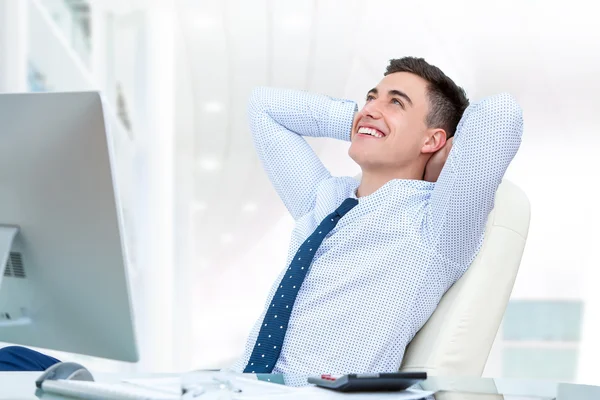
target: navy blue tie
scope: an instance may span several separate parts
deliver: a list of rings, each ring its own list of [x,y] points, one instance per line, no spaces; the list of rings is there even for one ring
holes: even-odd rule
[[[252,353],[244,372],[249,373],[271,373],[279,357],[285,336],[293,306],[301,286],[308,272],[315,253],[328,233],[332,231],[340,219],[358,203],[357,199],[348,198],[332,213],[326,217],[300,247],[290,264],[276,292],[266,313]]]

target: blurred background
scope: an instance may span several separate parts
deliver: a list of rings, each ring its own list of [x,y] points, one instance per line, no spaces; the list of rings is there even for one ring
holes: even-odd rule
[[[380,80],[389,59],[417,55],[436,65],[466,89],[472,101],[501,91],[513,94],[524,109],[525,131],[522,147],[505,176],[525,190],[533,206],[530,233],[514,291],[487,365],[485,376],[554,379],[571,382],[600,383],[596,366],[600,351],[600,223],[597,154],[600,144],[598,117],[600,84],[600,32],[594,11],[585,1],[507,0],[500,2],[456,0],[423,2],[396,0],[0,0],[0,92],[101,90],[107,102],[127,227],[126,238],[131,250],[130,271],[141,353],[141,363],[133,365],[76,355],[54,354],[98,370],[179,371],[227,366],[241,353],[248,332],[260,313],[273,280],[284,265],[293,222],[270,185],[255,154],[246,122],[246,101],[253,86],[266,85],[303,89],[355,100],[361,107],[365,92]],[[360,171],[347,155],[348,144],[325,139],[309,141],[334,175],[354,175]]]

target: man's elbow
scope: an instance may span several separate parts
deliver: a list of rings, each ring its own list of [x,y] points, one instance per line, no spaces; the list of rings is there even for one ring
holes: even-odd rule
[[[265,100],[268,95],[268,88],[261,86],[252,89],[249,98],[247,106],[247,110],[248,118],[251,124],[255,120],[266,112],[266,102]]]
[[[521,107],[514,96],[508,93],[502,93],[485,99],[480,105],[488,116],[488,120],[491,126],[496,126],[500,132],[513,138],[521,138],[523,131],[523,111]]]
[[[508,93],[503,93],[499,95],[501,100],[499,102],[503,110],[505,110],[505,115],[510,118],[512,122],[522,125],[523,119],[523,111],[521,107],[514,96]]]

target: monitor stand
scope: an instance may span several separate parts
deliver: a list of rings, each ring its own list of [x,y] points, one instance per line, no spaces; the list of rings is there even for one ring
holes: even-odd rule
[[[2,283],[4,276],[7,263],[15,236],[16,236],[19,231],[19,227],[7,225],[0,225],[0,291],[2,288]],[[30,324],[32,320],[28,317],[22,317],[15,319],[11,319],[9,314],[2,315],[4,311],[0,310],[0,328],[14,326],[20,326]]]

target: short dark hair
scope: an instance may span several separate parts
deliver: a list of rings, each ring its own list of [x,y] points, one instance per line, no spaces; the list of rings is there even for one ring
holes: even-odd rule
[[[447,138],[453,137],[457,126],[464,112],[469,105],[469,101],[463,88],[458,86],[437,67],[426,62],[423,58],[407,57],[397,59],[391,59],[384,76],[398,72],[408,72],[416,75],[422,78],[428,82],[427,94],[430,108],[429,113],[426,118],[426,123],[429,128],[440,128],[445,130],[447,134]]]

